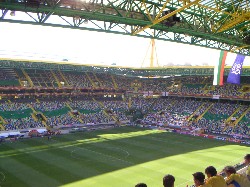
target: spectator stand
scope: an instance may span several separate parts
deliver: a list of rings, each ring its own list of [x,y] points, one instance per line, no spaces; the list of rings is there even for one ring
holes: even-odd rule
[[[0,130],[4,131],[5,129],[4,124],[6,124],[6,122],[2,116],[0,116]]]
[[[95,81],[94,79],[96,79],[94,77],[89,74],[90,73],[85,72],[86,75],[88,79],[92,85],[92,87],[97,88],[98,86]]]
[[[198,112],[205,104],[206,103],[202,103],[193,113],[189,116],[187,120],[189,121],[197,114],[195,113],[199,113]]]
[[[34,84],[30,77],[22,67],[21,70],[21,71],[25,78],[29,84],[30,87],[34,87]]]
[[[35,121],[40,121],[41,120],[43,125],[47,128],[45,129],[49,129],[49,127],[46,122],[47,122],[47,117],[41,112],[37,112],[30,103],[29,105],[28,103],[29,108],[31,108],[32,112],[33,110],[32,116]]]
[[[0,130],[4,131],[5,129],[3,125],[4,124],[6,124],[5,120],[0,116]]]
[[[247,108],[248,107],[244,108],[242,107],[243,110],[241,111],[238,117],[233,124],[236,125],[240,122],[245,115],[250,111],[250,106]]]
[[[110,75],[111,78],[115,89],[118,90],[119,88],[117,83],[113,75]]]
[[[226,122],[229,123],[231,120],[232,122],[232,120],[237,113],[239,111],[240,111],[242,106],[240,104],[235,111],[227,118]]]
[[[208,112],[210,108],[213,107],[214,103],[209,104],[209,103],[204,104],[206,105],[203,109],[201,112],[200,110],[200,115],[198,116],[197,121],[199,121],[207,112],[207,110]],[[206,110],[204,110],[204,109],[205,109]]]
[[[53,70],[50,70],[51,74],[54,78],[54,80],[55,80],[57,85],[58,85],[59,88],[61,88],[65,85],[62,84],[62,81],[60,81]]]
[[[103,107],[103,111],[106,116],[111,118],[117,123],[115,124],[121,125],[121,121],[119,119],[113,112],[113,111],[105,107],[105,105],[100,101],[98,101],[94,98],[92,98],[93,100],[94,101],[100,105],[101,107],[102,109]]]
[[[60,69],[56,71],[55,70],[55,75],[56,75],[60,82],[64,82],[64,86],[65,86],[69,87],[70,85],[68,81],[64,75],[61,71]]]
[[[79,120],[79,122],[84,123],[80,116],[83,116],[80,111],[77,110],[72,108],[68,102],[66,102],[66,105],[70,110],[69,114],[70,116]]]
[[[4,68],[1,68],[0,71],[0,87],[4,87],[9,86],[13,87],[15,86],[19,86],[21,85],[15,72],[14,69],[10,68],[6,68],[8,67]]]

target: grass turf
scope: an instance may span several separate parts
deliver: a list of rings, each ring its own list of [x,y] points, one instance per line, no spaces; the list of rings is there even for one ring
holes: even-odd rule
[[[123,127],[111,129],[64,135],[54,137],[49,141],[45,138],[34,138],[11,143],[8,142],[0,144],[0,187],[53,187],[57,186],[70,187],[74,186],[89,187],[131,187],[139,182],[143,182],[147,183],[149,187],[157,187],[162,186],[162,178],[165,174],[170,173],[176,177],[176,186],[185,186],[192,183],[192,173],[199,171],[203,171],[209,165],[214,165],[219,171],[226,165],[233,165],[241,161],[244,155],[249,152],[249,146],[226,142],[170,133],[163,131],[146,129],[131,127]]]

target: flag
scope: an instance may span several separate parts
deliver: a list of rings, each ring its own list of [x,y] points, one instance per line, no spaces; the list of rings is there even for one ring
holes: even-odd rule
[[[237,56],[233,65],[229,73],[227,80],[228,83],[236,84],[240,84],[240,77],[243,64],[245,57],[244,55],[237,54]]]
[[[227,51],[221,51],[220,53],[220,57],[218,63],[215,64],[214,71],[214,76],[213,85],[223,85],[223,80],[224,70],[225,62],[227,55]]]

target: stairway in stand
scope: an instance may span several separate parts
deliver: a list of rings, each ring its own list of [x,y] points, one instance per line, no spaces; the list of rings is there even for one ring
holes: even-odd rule
[[[119,125],[121,125],[121,123],[119,119],[115,116],[113,112],[107,109],[101,101],[97,101],[96,99],[92,98],[93,100],[94,101],[99,104],[99,107],[100,105],[103,109],[104,114],[108,117],[110,117]]]
[[[242,115],[232,124],[237,125],[248,112],[249,110],[250,112],[250,107],[248,107],[242,114]]]
[[[21,70],[26,79],[31,87],[35,86],[34,85],[31,79],[28,74],[27,74],[23,68],[21,68]]]
[[[214,104],[213,102],[212,104],[210,104],[204,112],[198,116],[197,121],[199,121],[206,113]]]
[[[37,114],[40,114],[42,118],[42,124],[47,128],[45,129],[49,129],[51,128],[47,125],[46,121],[47,123],[47,118],[42,112],[38,112],[31,106],[33,105],[28,104],[29,108],[34,112],[31,114],[32,117],[35,121],[39,121],[38,120]],[[38,101],[40,102],[39,99]]]
[[[76,118],[82,123],[84,123],[80,117],[80,116],[84,116],[78,111],[77,111],[79,115],[77,115],[77,116],[72,113],[73,110],[74,112],[74,109],[70,106],[68,102],[66,102],[66,106],[70,109],[69,114],[71,117]]]
[[[3,118],[4,117],[0,116],[0,122],[1,120],[0,127],[0,128],[3,132],[5,129],[6,128],[2,125],[7,123],[6,122]]]
[[[234,117],[234,116],[242,107],[243,106],[239,106],[227,119],[226,121],[227,123],[231,121],[232,117]]]
[[[116,83],[115,79],[113,75],[111,75],[111,78],[115,89],[117,90],[119,88],[117,83]]]

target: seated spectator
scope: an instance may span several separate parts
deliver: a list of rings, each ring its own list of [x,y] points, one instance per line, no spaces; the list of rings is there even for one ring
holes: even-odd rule
[[[244,161],[245,163],[248,167],[246,171],[246,174],[250,182],[250,154],[248,154],[244,157]]]
[[[226,180],[227,185],[230,187],[250,187],[250,182],[246,176],[239,174],[236,173],[236,169],[232,166],[226,166],[223,171],[224,171],[227,177]]]
[[[136,187],[146,187],[148,186],[144,183],[138,183],[138,184],[134,186]]]
[[[211,185],[209,184],[205,184],[205,175],[201,172],[197,172],[193,174],[195,187],[211,187]]]
[[[174,184],[175,180],[174,176],[173,176],[169,174],[167,176],[166,174],[163,178],[163,186],[166,187],[174,187]]]
[[[206,168],[205,171],[205,172],[207,176],[206,184],[210,184],[211,186],[212,187],[225,187],[227,186],[225,181],[223,177],[219,175],[217,175],[217,170],[212,166],[210,166]]]

